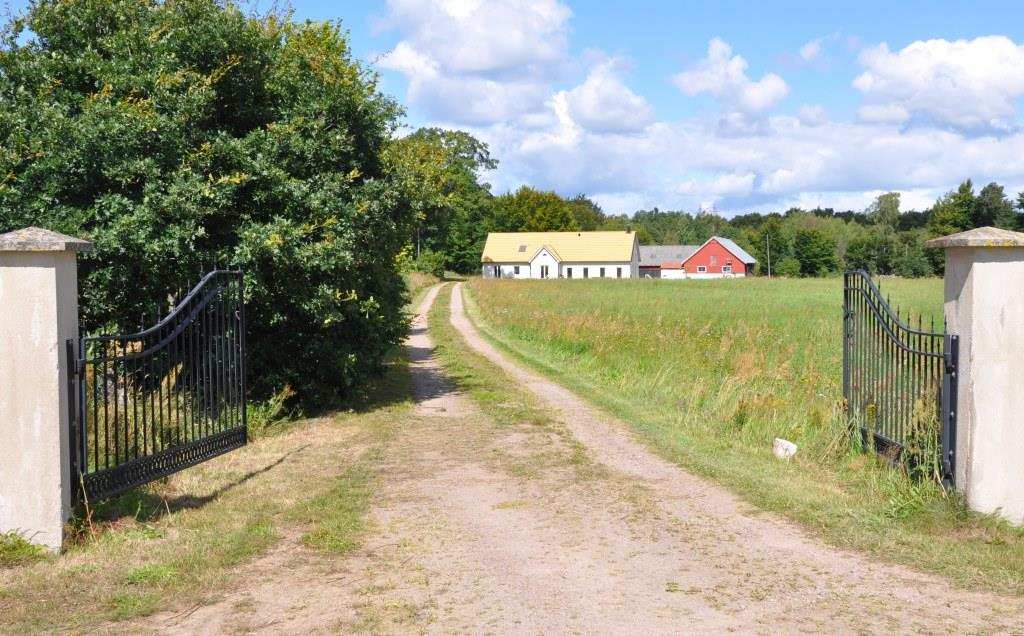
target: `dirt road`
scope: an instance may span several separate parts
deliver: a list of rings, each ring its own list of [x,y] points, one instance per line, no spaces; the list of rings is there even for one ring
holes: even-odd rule
[[[943,580],[832,548],[785,521],[746,506],[729,493],[661,459],[633,439],[627,426],[596,411],[570,392],[513,363],[482,339],[464,313],[460,285],[454,287],[451,322],[467,343],[548,408],[557,422],[497,425],[451,385],[439,365],[423,317],[437,296],[438,287],[427,294],[408,341],[417,410],[391,442],[379,467],[380,491],[371,513],[371,532],[362,549],[330,569],[312,559],[285,559],[281,553],[302,548],[287,545],[267,559],[280,568],[255,567],[265,579],[239,592],[175,625],[182,632],[211,627],[253,632],[525,633],[862,632],[1024,632],[1024,608],[1019,600],[952,589]]]

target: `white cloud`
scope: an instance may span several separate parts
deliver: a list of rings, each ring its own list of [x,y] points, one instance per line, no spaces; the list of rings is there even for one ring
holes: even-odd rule
[[[820,56],[823,50],[823,42],[822,37],[806,42],[799,50],[799,55],[803,60],[808,62],[814,60]]]
[[[910,114],[905,107],[897,103],[888,103],[886,104],[866,104],[859,107],[857,112],[860,119],[869,122],[894,123],[902,123],[906,121],[910,118]]]
[[[672,79],[686,95],[709,94],[721,104],[719,112],[672,121],[657,120],[646,97],[626,85],[627,69],[622,60],[594,52],[575,62],[568,53],[569,10],[557,0],[391,0],[385,26],[399,31],[399,42],[379,62],[409,79],[404,100],[418,123],[465,129],[489,144],[500,170],[486,176],[498,193],[526,183],[566,194],[588,193],[611,214],[651,208],[695,210],[706,201],[725,212],[783,210],[790,206],[863,209],[880,191],[899,190],[907,207],[922,208],[964,178],[1024,185],[1024,128],[1015,127],[1016,103],[1024,93],[1024,64],[1019,47],[1006,38],[981,38],[969,41],[917,43],[895,53],[880,45],[860,56],[863,72],[854,82],[865,98],[855,121],[831,121],[820,104],[803,104],[792,114],[769,111],[789,93],[786,83],[775,74],[750,78],[747,61],[718,38],[710,42],[707,56]],[[954,99],[945,97],[951,86],[960,91]],[[827,52],[819,51],[810,57],[819,63]]]
[[[696,210],[700,203],[713,199],[718,209],[730,212],[752,210],[783,210],[792,205],[811,207],[821,204],[839,209],[862,209],[879,192],[894,190],[922,195],[906,200],[906,207],[922,208],[967,176],[1018,184],[1024,175],[1024,133],[997,137],[976,137],[934,128],[902,129],[891,124],[826,122],[810,127],[793,118],[774,118],[759,131],[737,135],[721,136],[717,127],[692,120],[671,123],[655,122],[635,136],[598,134],[577,129],[576,135],[527,135],[528,143],[507,129],[501,138],[489,136],[489,130],[478,130],[504,162],[504,174],[494,180],[499,190],[508,183],[529,183],[567,193],[586,192],[598,196],[609,213],[632,212],[642,200],[645,207]]]
[[[816,126],[821,125],[827,122],[827,115],[825,109],[819,105],[802,105],[798,110],[798,117],[800,122],[809,126]]]
[[[712,195],[716,197],[731,196],[746,196],[752,193],[757,175],[752,172],[744,173],[728,173],[709,179],[699,181],[693,180],[685,181],[675,189],[679,194],[687,196],[705,196]]]
[[[475,124],[500,122],[541,109],[549,96],[548,84],[569,62],[567,54],[567,22],[571,14],[568,7],[555,0],[388,0],[388,15],[378,27],[402,30],[403,38],[393,49],[380,57],[378,65],[404,74],[409,82],[408,102],[434,117],[451,121]]]
[[[617,74],[617,67],[621,65],[620,60],[613,59],[601,63],[591,69],[585,81],[565,94],[568,106],[572,116],[576,122],[590,130],[598,132],[634,132],[640,130],[652,120],[652,109],[646,100],[632,91],[622,83]]]
[[[692,96],[706,92],[730,108],[735,108],[747,113],[758,113],[774,105],[788,94],[788,86],[781,77],[773,73],[767,73],[755,82],[747,76],[748,63],[741,55],[734,55],[731,46],[719,38],[715,38],[710,41],[706,58],[702,59],[692,68],[675,75],[673,79],[676,85],[686,94]]]
[[[859,62],[866,70],[853,81],[853,86],[865,94],[871,106],[880,105],[879,113],[896,114],[901,107],[908,117],[966,128],[1004,129],[1017,123],[1017,100],[1024,95],[1024,47],[1003,36],[988,36],[973,39],[951,41],[940,39],[914,42],[899,51],[891,51],[885,43],[865,50],[859,55]]]

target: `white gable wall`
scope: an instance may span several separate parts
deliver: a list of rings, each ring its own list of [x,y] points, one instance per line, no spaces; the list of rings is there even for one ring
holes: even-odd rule
[[[547,249],[540,249],[531,261],[529,266],[530,271],[527,277],[534,278],[542,278],[542,267],[547,266],[547,278],[559,278],[561,275],[559,267],[559,263]]]

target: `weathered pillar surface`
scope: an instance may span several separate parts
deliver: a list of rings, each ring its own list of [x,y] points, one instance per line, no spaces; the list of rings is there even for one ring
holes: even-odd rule
[[[970,508],[985,513],[996,513],[1015,523],[1024,523],[1024,234],[986,227],[932,240],[925,245],[946,249],[945,311],[948,332],[960,335],[956,455],[956,486],[963,491]]]
[[[69,397],[65,342],[78,334],[76,253],[92,249],[88,242],[39,228],[29,228],[0,235],[0,533],[15,532],[35,543],[59,550],[63,540],[63,526],[70,514],[71,490],[69,463],[68,422]]]

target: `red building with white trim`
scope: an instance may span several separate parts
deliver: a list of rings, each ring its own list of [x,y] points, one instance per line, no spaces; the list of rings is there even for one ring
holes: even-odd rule
[[[756,259],[731,240],[723,237],[712,237],[700,246],[640,246],[640,277],[663,278],[670,279],[740,277],[752,274]]]

